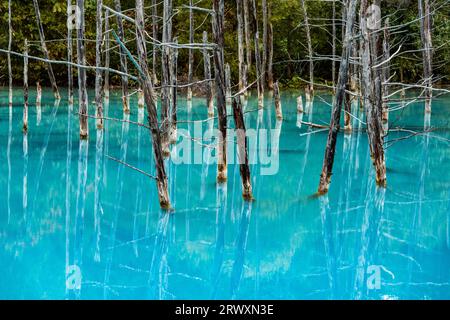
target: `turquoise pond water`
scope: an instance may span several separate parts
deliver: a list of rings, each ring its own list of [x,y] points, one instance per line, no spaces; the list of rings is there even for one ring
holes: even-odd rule
[[[63,99],[56,108],[50,91],[45,90],[40,111],[32,102],[30,107],[28,136],[22,133],[22,93],[18,88],[12,110],[7,105],[7,90],[1,89],[0,103],[0,298],[13,299],[380,299],[450,299],[450,97],[440,96],[434,100],[431,121],[432,132],[401,140],[397,139],[411,135],[410,131],[392,131],[387,138],[388,187],[384,190],[376,189],[365,131],[357,130],[351,135],[339,134],[331,189],[327,197],[314,198],[321,169],[327,132],[298,125],[295,93],[283,93],[284,118],[280,132],[269,137],[269,158],[275,169],[272,176],[262,172],[270,165],[259,162],[251,165],[255,201],[248,205],[242,200],[238,165],[228,166],[228,184],[216,187],[216,165],[202,161],[196,164],[177,164],[167,161],[171,200],[175,210],[173,214],[162,214],[159,209],[154,181],[146,176],[109,159],[106,154],[150,173],[154,173],[150,136],[146,129],[127,122],[107,121],[104,134],[95,132],[95,119],[90,119],[90,141],[80,144],[78,137],[78,118]],[[405,106],[395,105],[390,117],[391,126],[420,132],[424,126],[423,103],[413,103]],[[267,96],[264,111],[254,112],[256,102],[254,97],[248,101],[246,117],[247,128],[277,129],[271,97]],[[193,132],[195,124],[209,127],[208,122],[186,122],[207,118],[204,99],[195,98],[189,113],[185,97],[179,97],[179,127]],[[324,124],[329,121],[331,95],[318,95],[302,121]],[[108,116],[123,119],[118,92],[114,92],[107,107]],[[138,112],[136,96],[132,96],[130,121],[145,121],[145,114]],[[362,112],[355,106],[354,114],[363,120]],[[197,142],[200,152],[211,149]],[[361,122],[354,118],[354,128],[361,127]],[[29,99],[35,100],[34,91]]]

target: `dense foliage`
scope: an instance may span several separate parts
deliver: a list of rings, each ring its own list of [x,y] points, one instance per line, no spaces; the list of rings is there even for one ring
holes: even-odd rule
[[[273,25],[274,35],[274,74],[283,84],[295,87],[301,85],[301,78],[307,78],[307,56],[306,39],[300,0],[268,0],[272,14],[270,19]],[[391,44],[393,52],[401,44],[403,53],[393,60],[394,80],[399,80],[402,74],[404,81],[419,81],[422,73],[420,42],[417,0],[404,0],[400,1],[383,1],[383,16],[390,16],[391,25],[403,25],[393,33]],[[331,81],[332,1],[306,1],[312,30],[312,39],[314,51],[317,60],[315,64],[315,81]],[[433,34],[435,77],[442,82],[448,82],[450,73],[450,65],[444,62],[450,61],[450,5],[448,0],[433,1]],[[66,60],[66,0],[40,0],[39,3],[50,55],[53,59]],[[12,0],[13,51],[22,52],[25,37],[31,43],[30,55],[42,56],[39,47],[37,27],[32,1],[28,0]],[[237,55],[236,14],[235,1],[226,0],[226,61],[230,63],[234,82],[237,77]],[[86,0],[86,22],[87,56],[90,66],[95,64],[95,20],[96,0]],[[188,31],[189,27],[188,10],[182,6],[188,4],[188,0],[174,0],[175,13],[174,20],[174,36],[177,36],[180,43],[188,42]],[[0,48],[6,49],[8,45],[8,1],[0,1]],[[43,63],[30,60],[30,83],[41,81],[48,85],[48,77]],[[210,19],[205,12],[195,11],[196,31],[195,40],[200,43],[202,31],[211,29]],[[13,71],[15,84],[20,85],[22,77],[22,61],[20,57],[13,56]],[[337,54],[340,54],[342,2],[336,1],[337,21]],[[6,55],[2,53],[0,57],[0,84],[7,84],[7,72]],[[54,69],[59,85],[65,85],[67,77],[65,65],[55,65]],[[179,72],[184,79],[187,72],[187,50],[181,50]],[[198,78],[202,78],[203,74],[202,56],[200,52],[195,52],[195,73]],[[126,21],[128,47],[134,52],[134,26]],[[133,9],[134,0],[122,0],[122,10]],[[112,67],[119,68],[117,49],[111,55]],[[194,1],[198,7],[211,7],[211,0]],[[146,10],[147,18],[147,29],[151,34],[151,8]],[[92,84],[94,79],[92,71],[88,75],[88,81]],[[113,7],[113,0],[104,0],[106,5]],[[162,1],[158,1],[159,5],[158,14],[162,13]],[[111,19],[111,26],[115,28],[115,19]],[[113,77],[112,82],[117,83],[119,77]],[[257,17],[261,20],[261,7]],[[130,10],[126,13],[132,16],[134,12]],[[147,0],[145,5],[149,6],[151,2]]]

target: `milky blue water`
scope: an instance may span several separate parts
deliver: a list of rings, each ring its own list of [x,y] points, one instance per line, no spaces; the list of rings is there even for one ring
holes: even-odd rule
[[[354,105],[353,135],[339,135],[331,187],[327,197],[315,198],[322,164],[327,131],[308,127],[300,121],[324,124],[329,121],[331,96],[320,93],[301,120],[296,111],[296,92],[283,93],[284,122],[276,122],[271,96],[266,96],[265,110],[255,113],[256,103],[254,97],[249,100],[245,117],[247,128],[282,129],[269,138],[270,158],[278,166],[273,175],[262,174],[268,164],[251,164],[254,200],[250,205],[242,200],[238,165],[228,166],[228,183],[223,186],[216,186],[216,164],[175,164],[171,159],[166,162],[173,210],[171,215],[160,213],[154,180],[107,157],[112,156],[149,173],[154,174],[150,136],[147,129],[128,122],[106,121],[104,133],[96,133],[94,119],[90,119],[90,138],[88,143],[79,143],[77,105],[71,110],[63,98],[59,105],[55,105],[50,91],[45,89],[41,108],[36,108],[31,94],[28,136],[22,133],[22,92],[17,89],[11,110],[7,105],[7,90],[1,90],[0,100],[0,298],[9,299],[321,299],[450,299],[450,97],[440,96],[434,100],[430,126],[433,130],[425,134],[413,135],[424,128],[423,103],[393,103],[390,119],[393,130],[387,137],[388,187],[384,190],[375,188],[362,111]],[[191,122],[207,118],[204,99],[195,98],[189,111],[185,97],[179,97],[179,126],[193,135],[194,125],[209,128],[209,122]],[[123,119],[119,93],[113,93],[106,107],[108,117]],[[145,122],[145,114],[138,111],[136,97],[132,96],[130,121]],[[201,153],[210,150],[206,142],[196,141]],[[255,151],[264,147],[260,140]]]

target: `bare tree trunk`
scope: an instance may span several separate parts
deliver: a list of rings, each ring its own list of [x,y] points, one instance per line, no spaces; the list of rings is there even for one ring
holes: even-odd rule
[[[216,47],[214,50],[215,77],[216,85],[216,100],[218,116],[219,133],[218,150],[218,174],[217,179],[219,183],[227,181],[227,125],[225,81],[224,62],[224,0],[213,0],[213,9],[214,13],[212,27],[214,36],[214,40]]]
[[[171,76],[170,74],[171,81],[172,99],[171,108],[170,139],[170,143],[174,145],[177,141],[177,74],[178,52],[178,48],[171,48],[171,63],[170,68]],[[174,42],[177,46],[178,41],[174,39]]]
[[[297,97],[297,113],[303,113],[304,111],[303,105],[303,101],[302,96],[298,96],[300,97]]]
[[[154,40],[158,40],[158,32],[159,28],[158,21],[158,0],[152,0],[152,31]],[[153,45],[153,70],[152,72],[154,84],[158,83],[157,73],[158,59],[158,54],[159,48],[158,46],[155,42]]]
[[[349,134],[352,132],[351,113],[351,97],[349,93],[345,93],[345,99],[344,103],[345,109],[344,107],[345,112],[344,117],[344,132],[348,134]],[[347,82],[347,90],[348,90],[350,86]]]
[[[425,91],[425,112],[430,113],[431,111],[432,87],[432,79],[433,75],[432,60],[433,60],[432,53],[433,48],[432,47],[431,24],[431,19],[430,0],[418,0],[419,10],[419,15],[421,26],[421,38],[423,46],[423,70],[425,85],[427,87]]]
[[[11,4],[11,0],[8,0],[8,52],[7,56],[8,72],[9,80],[8,99],[8,103],[10,107],[12,107],[13,101],[13,78],[12,73],[11,56],[9,52],[11,52],[12,48],[12,22],[11,24],[12,19]]]
[[[109,10],[105,10],[105,63],[104,84],[104,93],[105,99],[109,100],[109,69],[108,71],[110,64],[110,40],[109,19]]]
[[[255,0],[252,0],[253,17],[253,21],[255,32],[255,40],[254,38],[255,46],[255,61],[257,81],[258,95],[258,107],[263,109],[264,101],[264,86],[265,78],[262,57],[260,51],[260,45],[257,15],[257,9]]]
[[[268,36],[268,57],[266,75],[267,73],[267,83],[269,90],[273,90],[274,86],[273,71],[273,27],[271,23],[269,23]],[[269,7],[269,11],[270,13],[270,9]]]
[[[212,82],[207,80],[206,85],[206,99],[208,111],[208,116],[213,118],[214,114],[214,105],[213,101]],[[210,56],[207,48],[206,47],[203,49],[204,69],[204,75],[205,79],[211,79],[212,77],[211,66]],[[203,44],[206,46],[208,43],[208,36],[207,31],[203,31]]]
[[[263,28],[262,43],[263,47],[262,51],[262,66],[261,70],[265,71],[264,72],[264,75],[263,82],[265,85],[267,76],[266,72],[267,68],[268,54],[268,33],[269,35],[268,28],[268,15],[267,0],[262,0],[262,12]]]
[[[171,94],[170,83],[171,85],[170,64],[170,47],[166,44],[172,41],[172,0],[164,0],[163,15],[162,56],[162,74],[161,105],[161,122],[162,132],[161,136],[163,155],[167,158],[170,154],[169,146],[170,116]]]
[[[25,39],[24,50],[24,60],[23,81],[24,98],[23,119],[23,132],[26,134],[28,130],[28,103],[29,105],[28,96],[29,96],[28,89],[28,44],[27,39]]]
[[[96,25],[96,65],[95,92],[96,114],[96,123],[98,129],[103,129],[103,103],[102,80],[102,72],[100,68],[102,64],[102,47],[103,35],[102,26],[103,28],[102,8],[103,0],[97,0]]]
[[[246,1],[244,0],[237,0],[236,2],[237,14],[237,24],[238,46],[238,59],[239,81],[239,91],[241,91],[245,88],[243,83],[244,75],[244,63],[245,65],[244,56],[244,30],[243,7],[243,1]]]
[[[277,80],[274,84],[274,100],[275,106],[276,116],[278,120],[282,120],[283,118],[280,93],[278,81]]]
[[[44,31],[41,20],[40,10],[39,9],[38,0],[33,0],[33,4],[34,6],[37,24],[38,27],[42,51],[46,60],[50,60],[45,40],[45,36]],[[49,77],[52,87],[55,99],[59,100],[60,96],[53,71],[53,69],[51,63],[47,62],[47,69]]]
[[[384,33],[383,46],[383,57],[384,63],[382,71],[383,75],[382,79],[383,87],[383,93],[382,91],[383,99],[382,116],[382,120],[387,130],[387,126],[389,117],[389,104],[388,106],[389,101],[388,97],[389,93],[389,87],[388,83],[390,76],[390,61],[389,63],[390,55],[390,37],[389,26],[390,28],[389,18],[386,18],[385,23]]]
[[[332,0],[332,79],[333,91],[335,91],[335,87],[336,65],[335,56],[336,58],[336,1]]]
[[[187,99],[188,101],[192,100],[192,92],[193,74],[194,54],[192,48],[189,48],[189,56],[188,61],[189,59],[188,80],[189,85],[188,88]],[[194,29],[193,6],[193,0],[189,0],[189,7],[190,5],[189,12],[189,41],[191,44],[194,43]]]
[[[348,5],[346,21],[346,29],[340,66],[338,78],[337,87],[330,124],[330,128],[326,147],[322,171],[319,184],[318,194],[325,194],[328,192],[332,174],[337,137],[340,127],[340,120],[342,104],[344,99],[346,86],[348,79],[348,67],[351,50],[352,34],[353,25],[355,21],[356,4],[358,0],[349,0]]]
[[[236,132],[237,136],[238,154],[239,161],[240,167],[240,172],[242,184],[242,193],[244,199],[250,201],[253,199],[252,190],[250,168],[249,169],[248,147],[247,143],[245,123],[244,121],[241,102],[239,97],[235,97],[233,100],[233,112]]]
[[[225,64],[225,76],[226,94],[226,99],[227,103],[231,103],[232,98],[231,97],[232,93],[231,92],[231,71],[229,63]]]
[[[373,56],[371,53],[371,38],[367,24],[368,16],[368,5],[367,0],[361,0],[360,15],[361,18],[360,25],[362,37],[362,85],[363,101],[366,112],[368,138],[371,152],[371,156],[376,172],[376,182],[378,186],[384,187],[386,184],[386,170],[384,153],[380,110],[377,105],[381,91],[381,78],[379,77],[378,70],[372,71],[373,61]]]
[[[84,14],[84,0],[77,0],[77,4],[80,11],[80,24],[77,30],[77,51],[78,75],[79,97],[79,109],[80,131],[80,139],[83,140],[88,138],[89,131],[88,126],[88,100],[86,84],[86,72],[85,68],[79,66],[86,66],[86,60],[84,40],[85,23]]]
[[[144,30],[144,0],[136,0],[136,17],[135,21],[136,27],[136,38],[139,64],[142,72],[139,75],[139,81],[144,91],[145,101],[147,107],[148,117],[148,123],[150,127],[152,138],[153,151],[157,173],[157,185],[159,200],[161,208],[166,209],[170,209],[170,201],[168,191],[168,184],[167,177],[164,165],[164,161],[161,146],[161,140],[155,101],[155,95],[147,64],[147,54]]]
[[[313,54],[312,43],[310,29],[309,21],[308,17],[307,10],[305,3],[305,0],[301,0],[302,9],[303,11],[305,28],[307,41],[308,48],[309,62],[309,79],[310,83],[309,84],[310,90],[312,97],[314,94],[314,71]]]
[[[130,113],[128,93],[128,76],[122,74],[122,94],[123,112],[126,114]],[[125,36],[123,24],[123,19],[121,15],[116,15],[118,34],[119,38],[122,43],[126,43],[125,40]],[[127,62],[127,58],[126,53],[123,48],[119,46],[120,57],[121,71],[126,74],[128,71]],[[121,4],[120,0],[114,0],[115,10],[120,13],[121,11]]]
[[[70,24],[71,15],[72,13],[71,9],[72,0],[67,0],[67,60],[69,63],[67,67],[68,77],[68,101],[70,105],[73,105],[73,74],[72,67],[71,63],[73,62],[73,49],[72,32],[72,28]]]
[[[252,60],[252,49],[251,36],[250,17],[249,0],[242,0],[244,17],[244,32],[245,36],[246,56],[246,62],[248,70],[252,69],[251,68]]]

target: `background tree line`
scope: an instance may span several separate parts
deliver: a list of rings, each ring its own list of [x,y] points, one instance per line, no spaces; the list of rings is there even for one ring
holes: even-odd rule
[[[285,87],[297,88],[303,86],[302,79],[308,78],[308,69],[306,37],[300,0],[277,0],[268,1],[271,13],[270,20],[273,26],[274,64],[273,68],[274,76]],[[403,0],[399,1],[382,1],[383,17],[390,16],[391,25],[401,26],[392,35],[391,46],[395,51],[401,43],[403,52],[392,61],[393,81],[418,82],[422,76],[421,43],[420,39],[417,0]],[[315,65],[315,82],[331,84],[332,74],[332,1],[306,1],[310,23]],[[440,84],[448,83],[450,78],[450,4],[448,0],[437,0],[433,2],[434,11],[433,18],[434,76]],[[51,59],[66,60],[66,0],[40,0],[39,5]],[[42,57],[32,0],[13,0],[12,5],[13,51],[23,52],[25,37],[30,44],[29,55]],[[237,84],[238,70],[236,1],[232,0],[225,0],[225,61],[231,65],[233,84]],[[85,7],[87,60],[89,65],[95,65],[96,0],[86,0]],[[189,10],[183,6],[189,3],[185,0],[174,0],[175,15],[173,21],[173,33],[180,43],[189,43]],[[211,36],[211,20],[208,13],[196,10],[194,14],[195,24],[195,42],[202,43],[202,31],[206,29]],[[8,1],[0,1],[0,48],[8,48]],[[40,81],[45,85],[50,85],[44,62],[30,61],[29,70],[30,84]],[[336,56],[341,54],[342,26],[342,1],[336,1]],[[179,51],[178,77],[186,83],[188,68],[188,49]],[[15,84],[22,85],[22,58],[13,56],[13,78]],[[126,32],[127,45],[131,52],[136,52],[134,25],[124,21]],[[199,79],[203,79],[203,63],[202,52],[195,50],[194,76]],[[59,86],[67,84],[67,68],[63,65],[54,65],[54,71]],[[0,53],[0,85],[8,85],[6,55]],[[119,58],[117,44],[111,38],[113,49],[111,56],[111,67],[119,69]],[[134,18],[134,0],[122,0],[122,11]],[[147,8],[146,13],[146,29],[150,35],[152,27],[151,9]],[[195,6],[207,8],[212,8],[212,0],[195,1]],[[88,83],[92,87],[95,79],[93,71],[88,71]],[[258,21],[262,24],[261,0],[258,0]],[[111,84],[120,85],[120,76],[112,75]],[[114,9],[113,0],[104,0],[104,4]],[[116,18],[110,18],[110,26],[116,29]],[[158,15],[162,17],[162,2],[158,2]],[[255,79],[255,69],[250,70],[250,79]],[[149,63],[152,57],[151,52],[153,47],[149,42]],[[131,63],[129,73],[136,74]],[[161,40],[162,27],[160,19],[159,35]],[[151,1],[146,1],[146,6],[150,5]]]

